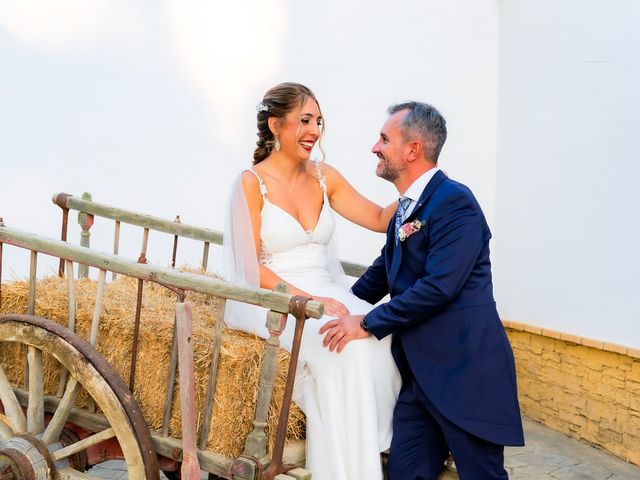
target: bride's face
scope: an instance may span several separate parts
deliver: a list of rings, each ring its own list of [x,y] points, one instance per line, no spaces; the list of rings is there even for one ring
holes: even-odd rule
[[[296,109],[287,114],[279,130],[279,139],[281,146],[280,152],[292,158],[299,160],[307,160],[314,146],[321,136],[323,120],[317,102],[309,96],[300,109]]]

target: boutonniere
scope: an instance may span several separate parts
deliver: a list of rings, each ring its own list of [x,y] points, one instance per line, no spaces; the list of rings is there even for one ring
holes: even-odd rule
[[[423,222],[419,220],[414,220],[416,221],[406,223],[400,226],[398,233],[398,240],[403,241],[421,229],[423,225]]]

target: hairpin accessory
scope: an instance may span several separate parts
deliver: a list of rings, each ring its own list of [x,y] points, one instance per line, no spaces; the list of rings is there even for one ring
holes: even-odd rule
[[[260,112],[268,112],[269,110],[269,106],[263,103],[259,103],[256,107],[257,111]]]
[[[423,225],[422,221],[416,219],[415,221],[403,224],[398,231],[398,238],[400,241],[404,241],[410,236],[421,229]]]

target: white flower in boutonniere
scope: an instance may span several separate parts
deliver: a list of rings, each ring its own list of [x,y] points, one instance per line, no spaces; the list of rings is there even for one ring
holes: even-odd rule
[[[419,220],[415,220],[415,221],[403,224],[399,229],[398,234],[398,238],[401,242],[405,240],[410,236],[421,229],[423,225],[423,222]]]

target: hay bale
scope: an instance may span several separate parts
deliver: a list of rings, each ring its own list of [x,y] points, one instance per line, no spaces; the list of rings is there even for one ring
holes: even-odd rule
[[[252,430],[262,356],[266,345],[263,339],[226,328],[223,338],[213,413],[206,449],[228,457],[236,457],[242,452],[246,435]],[[166,395],[176,297],[175,293],[159,285],[146,282],[144,288],[134,394],[151,429],[160,430]],[[97,343],[97,348],[128,384],[137,289],[137,280],[126,277],[120,277],[106,286]],[[211,362],[211,347],[215,333],[215,317],[221,306],[220,298],[189,292],[186,300],[192,305],[193,319],[193,344],[196,385],[196,403],[198,411],[198,430],[202,421],[209,367]],[[67,290],[66,280],[53,275],[38,281],[36,288],[36,315],[66,325],[68,321]],[[97,282],[87,279],[76,280],[76,333],[88,340],[95,301]],[[26,313],[28,298],[28,281],[16,281],[3,284],[1,313]],[[23,355],[15,346],[3,344],[0,350],[0,360],[10,381],[16,385],[22,382],[24,368]],[[305,428],[304,413],[293,403],[287,431],[287,438],[304,438]],[[277,404],[283,395],[289,358],[288,352],[280,349],[274,394]],[[59,374],[57,363],[45,358],[45,392],[53,395],[57,389]],[[176,385],[170,424],[170,435],[177,438],[181,437],[181,420],[178,390]],[[276,431],[278,410],[272,406],[269,413],[267,432],[271,451]],[[78,405],[86,404],[86,396],[80,395]]]

